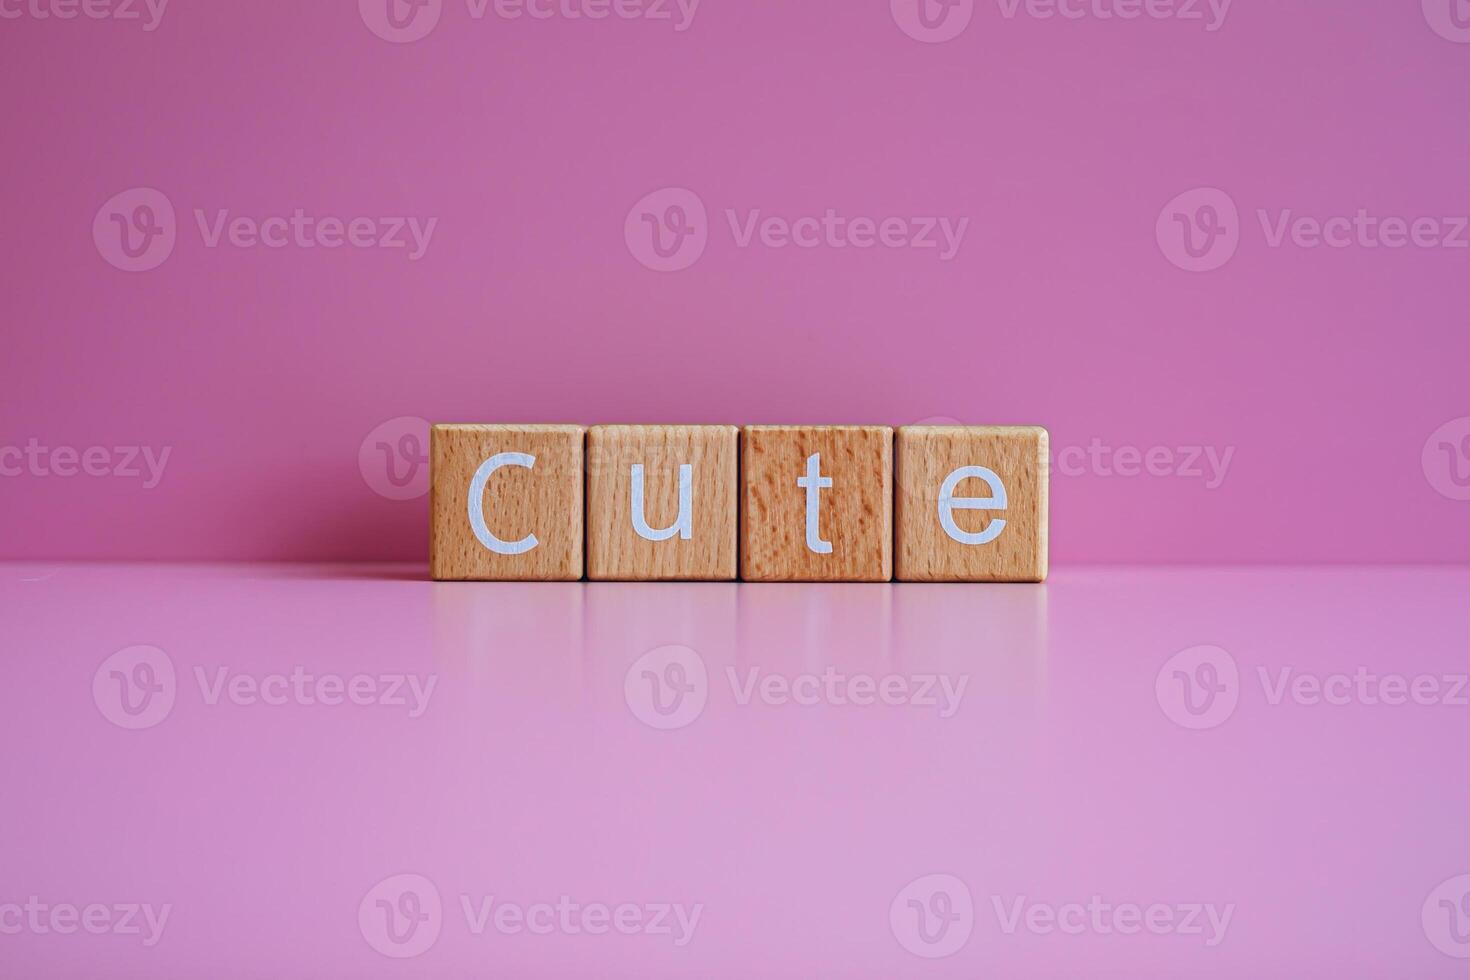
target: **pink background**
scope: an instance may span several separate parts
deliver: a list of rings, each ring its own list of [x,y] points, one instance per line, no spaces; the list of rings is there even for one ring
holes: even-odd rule
[[[19,476],[0,479],[0,554],[11,557],[422,558],[426,547],[424,500],[384,500],[358,472],[358,446],[376,425],[401,415],[459,421],[911,422],[931,417],[1048,425],[1055,446],[1234,446],[1229,476],[1215,491],[1192,479],[1087,475],[1055,478],[1053,544],[1056,561],[1461,561],[1470,556],[1470,505],[1435,492],[1420,457],[1430,432],[1470,412],[1467,250],[1268,248],[1255,210],[1442,217],[1470,213],[1470,137],[1461,96],[1470,81],[1470,47],[1437,36],[1417,2],[1236,1],[1221,31],[1179,21],[1012,18],[987,1],[954,41],[923,45],[898,29],[886,0],[704,0],[687,32],[666,21],[470,18],[463,0],[446,2],[438,27],[420,42],[392,45],[369,32],[353,2],[178,3],[153,32],[119,21],[0,20],[1,128],[2,444],[172,446],[164,481]],[[399,251],[205,248],[192,209],[243,215],[412,215],[440,220],[422,261]],[[931,251],[736,248],[725,209],[780,215],[966,216],[971,226],[953,262]],[[1210,274],[1176,269],[1155,241],[1155,223],[1168,200],[1195,187],[1223,188],[1240,208],[1244,234],[1234,259]],[[178,210],[178,247],[157,270],[126,274],[105,263],[91,239],[92,219],[111,196],[133,187],[159,188]],[[709,248],[689,270],[657,274],[635,260],[622,236],[629,209],[648,192],[689,187],[710,210]]]

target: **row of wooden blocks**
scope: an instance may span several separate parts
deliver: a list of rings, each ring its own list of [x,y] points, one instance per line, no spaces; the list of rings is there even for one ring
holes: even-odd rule
[[[1048,433],[1041,427],[882,426],[506,425],[433,425],[431,437],[431,577],[436,580],[580,580],[663,580],[820,581],[908,581],[931,582],[1041,582],[1047,574]]]

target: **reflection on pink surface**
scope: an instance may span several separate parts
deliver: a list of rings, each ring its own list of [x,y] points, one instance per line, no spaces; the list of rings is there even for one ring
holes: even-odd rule
[[[1470,858],[1463,821],[1470,795],[1455,757],[1470,722],[1465,683],[1470,570],[1063,570],[1047,587],[430,584],[406,567],[26,565],[2,565],[5,830],[0,842],[0,972],[7,976],[640,976],[1462,976],[1470,950]]]

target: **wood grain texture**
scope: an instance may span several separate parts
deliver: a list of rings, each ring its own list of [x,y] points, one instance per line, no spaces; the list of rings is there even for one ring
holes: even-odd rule
[[[742,485],[741,576],[747,581],[889,581],[892,575],[893,430],[885,426],[746,426],[742,433]],[[827,555],[810,550],[807,543],[807,490],[796,482],[806,476],[808,456],[820,454],[820,475],[833,481],[830,488],[819,490],[819,535],[833,547]]]
[[[1044,428],[1028,426],[1009,427],[916,426],[899,428],[897,435],[896,576],[902,582],[1044,582],[1048,571],[1048,433]],[[997,538],[984,544],[967,544],[946,533],[939,516],[940,488],[949,474],[962,466],[983,466],[996,474],[1004,485],[1007,507],[1003,510],[952,509],[953,522],[961,532],[975,534],[984,531],[994,520],[1006,521]],[[993,496],[983,479],[972,477],[961,480],[953,491],[954,498],[987,498]]]
[[[577,580],[583,576],[584,513],[583,453],[585,428],[571,425],[434,425],[431,430],[431,520],[430,573],[434,580]],[[471,526],[469,493],[474,475],[485,461],[500,453],[523,453],[535,457],[533,467],[503,466],[491,474],[481,496],[486,527],[497,538],[514,543],[534,533],[538,543],[528,551],[516,555],[497,554],[478,539]]]
[[[587,440],[587,577],[596,580],[733,580],[737,575],[738,428],[734,426],[618,425],[591,427]],[[643,496],[641,515],[651,532],[673,528],[680,519],[680,466],[689,465],[692,479],[687,540],[679,532],[663,540],[651,540],[635,531],[632,466],[642,466]]]

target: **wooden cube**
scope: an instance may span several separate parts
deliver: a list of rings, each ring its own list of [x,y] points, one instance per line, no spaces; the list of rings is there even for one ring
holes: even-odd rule
[[[913,426],[900,428],[897,435],[897,492],[895,501],[897,576],[901,582],[1042,582],[1048,571],[1048,432],[1042,427]]]
[[[583,452],[585,429],[574,425],[434,425],[431,430],[431,523],[430,574],[434,580],[578,580],[583,574],[584,501]]]
[[[892,573],[892,528],[893,430],[885,426],[748,426],[743,429],[741,576],[747,581],[889,581]]]
[[[734,426],[616,425],[591,427],[587,441],[587,577],[596,580],[734,580],[737,570],[738,428]]]

